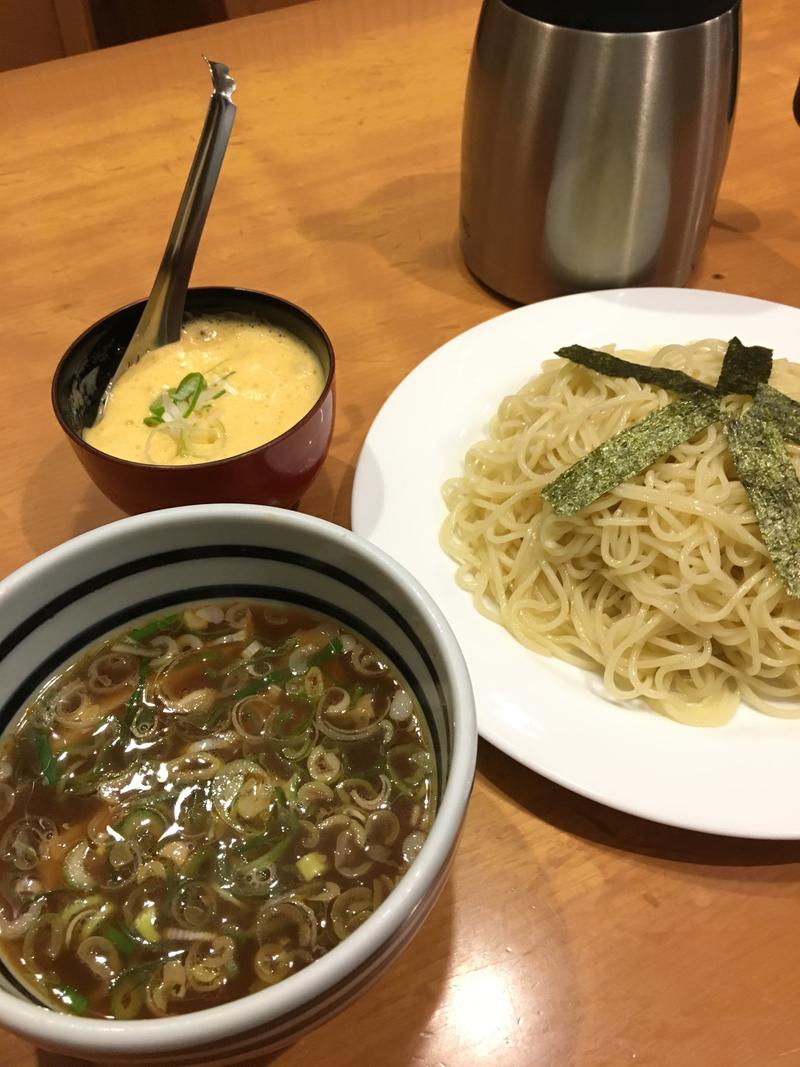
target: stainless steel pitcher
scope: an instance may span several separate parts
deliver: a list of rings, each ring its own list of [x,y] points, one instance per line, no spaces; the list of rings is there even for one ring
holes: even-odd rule
[[[739,73],[740,0],[669,0],[660,5],[622,0],[483,0],[467,86],[462,150],[461,245],[467,266],[483,283],[519,303],[571,292],[631,285],[682,285],[687,281],[710,225],[730,138]]]

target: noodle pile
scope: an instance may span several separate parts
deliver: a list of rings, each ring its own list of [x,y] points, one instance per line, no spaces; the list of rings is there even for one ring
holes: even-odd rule
[[[611,378],[561,359],[545,362],[541,373],[514,395],[503,400],[485,439],[468,450],[463,476],[446,482],[443,492],[449,513],[441,532],[442,548],[458,562],[457,582],[472,594],[476,609],[504,626],[526,647],[601,673],[609,693],[619,701],[642,700],[653,708],[686,724],[712,726],[728,722],[741,699],[762,712],[784,717],[800,717],[800,603],[788,595],[767,554],[747,496],[735,473],[721,424],[715,423],[667,456],[573,516],[560,519],[540,496],[541,489],[593,448],[673,399],[666,391],[628,379]],[[653,354],[613,350],[625,359],[680,369],[711,385],[717,380],[727,342],[706,339],[686,346],[670,345]],[[800,366],[776,359],[770,381],[779,390],[800,399]],[[800,448],[787,444],[789,455],[800,470]],[[748,403],[744,398],[726,401],[726,409]]]

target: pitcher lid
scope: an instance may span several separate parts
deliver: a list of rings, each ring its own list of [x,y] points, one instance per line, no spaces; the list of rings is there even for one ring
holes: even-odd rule
[[[740,0],[502,0],[507,6],[526,16],[561,27],[598,32],[653,32],[687,27],[711,20],[738,6]]]

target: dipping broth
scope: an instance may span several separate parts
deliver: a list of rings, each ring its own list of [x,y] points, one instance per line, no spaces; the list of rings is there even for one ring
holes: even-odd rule
[[[26,708],[0,746],[0,949],[4,961],[25,986],[51,1007],[93,1017],[127,1019],[178,1014],[210,1007],[272,985],[310,964],[357,928],[392,890],[424,844],[435,810],[436,780],[430,735],[417,701],[401,675],[370,642],[334,620],[282,602],[212,602],[166,612],[104,642],[49,681]]]
[[[148,352],[114,386],[98,424],[84,430],[83,437],[88,444],[111,455],[137,462],[164,465],[182,465],[232,457],[264,444],[290,429],[312,408],[324,389],[325,373],[313,350],[295,334],[265,322],[236,315],[195,318],[186,324],[179,341]]]

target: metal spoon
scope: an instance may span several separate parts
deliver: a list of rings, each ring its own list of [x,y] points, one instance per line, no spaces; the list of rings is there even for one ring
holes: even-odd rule
[[[112,388],[121,375],[138,361],[147,351],[179,340],[184,313],[186,293],[197,250],[230,135],[236,111],[231,97],[237,86],[226,65],[209,60],[204,56],[211,73],[213,89],[205,122],[161,263],[150,294],[134,334],[99,403],[96,421],[100,419]]]

